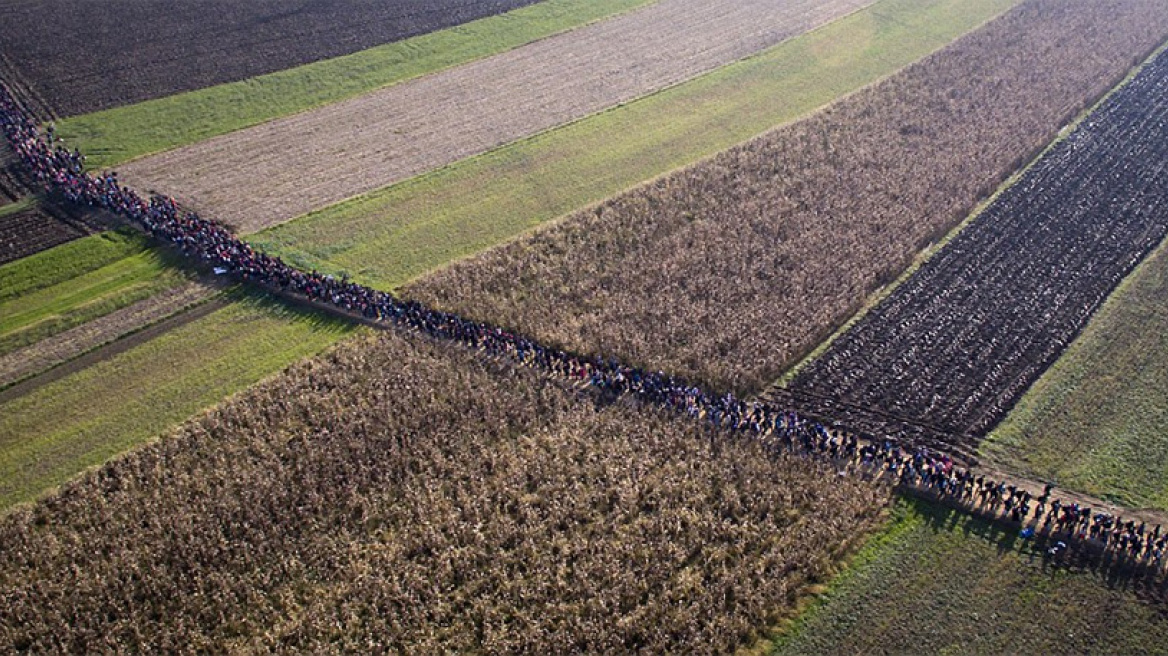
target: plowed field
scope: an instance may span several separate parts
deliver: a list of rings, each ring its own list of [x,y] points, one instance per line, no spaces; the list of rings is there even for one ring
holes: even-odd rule
[[[317,0],[182,0],[142,0],[111,2],[0,0],[0,43],[13,68],[40,93],[55,112],[66,117],[250,77],[356,51],[530,4],[535,0]]]
[[[733,3],[713,3],[706,0],[665,0],[652,6],[524,46],[505,53],[339,103],[135,162],[120,168],[124,179],[137,187],[163,190],[245,232],[253,232],[336,202],[501,145],[660,89],[753,53],[871,3],[867,0],[744,0]]]
[[[507,326],[576,351],[613,355],[644,368],[665,370],[745,394],[759,392],[851,316],[874,290],[903,271],[918,251],[951,229],[1013,172],[1054,139],[1061,127],[1121,80],[1135,62],[1146,57],[1168,34],[1168,15],[1158,1],[1031,0],[942,51],[808,119],[778,129],[730,151],[571,216],[556,225],[422,279],[406,291],[431,305]]]
[[[888,417],[973,439],[984,435],[1070,343],[1118,283],[1168,232],[1168,57],[1161,55],[1087,118],[1081,126],[1051,150],[922,268],[801,372],[789,387],[797,396],[810,395],[805,403],[842,419],[872,409]]]

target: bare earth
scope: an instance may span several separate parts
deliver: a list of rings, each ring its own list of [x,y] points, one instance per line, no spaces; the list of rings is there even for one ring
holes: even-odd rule
[[[139,189],[161,191],[248,234],[347,198],[367,192],[672,85],[761,50],[870,4],[874,0],[738,0],[730,3],[707,0],[664,0],[647,8],[565,33],[489,58],[384,89],[347,101],[134,162],[118,169],[124,181]]]
[[[212,295],[216,290],[204,284],[192,282],[156,295],[64,332],[0,357],[0,387],[12,384],[79,356],[129,333],[155,323]]]

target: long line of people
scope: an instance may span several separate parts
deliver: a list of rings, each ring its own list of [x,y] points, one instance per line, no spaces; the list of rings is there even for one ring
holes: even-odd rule
[[[1050,486],[1042,496],[975,475],[946,456],[923,448],[909,450],[897,444],[848,434],[813,419],[760,402],[746,402],[729,394],[715,395],[676,377],[627,366],[615,360],[572,354],[486,323],[473,321],[346,280],[312,271],[307,273],[250,247],[219,224],[182,209],[169,197],[154,194],[147,200],[119,182],[113,171],[96,176],[86,173],[84,155],[61,145],[51,131],[42,136],[36,122],[4,85],[0,83],[0,121],[8,141],[32,176],[47,189],[58,192],[71,201],[111,211],[218,271],[285,293],[295,295],[376,321],[390,322],[438,338],[454,341],[594,387],[613,397],[626,394],[685,413],[718,427],[753,434],[769,449],[790,451],[832,459],[842,470],[892,478],[898,485],[952,499],[991,512],[1001,512],[1029,531],[1041,530],[1055,537],[1093,543],[1162,569],[1168,537],[1158,525],[1154,529],[1050,498]],[[1065,541],[1056,542],[1050,555],[1057,555]]]

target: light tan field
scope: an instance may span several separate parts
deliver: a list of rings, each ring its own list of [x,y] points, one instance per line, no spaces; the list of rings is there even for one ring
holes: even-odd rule
[[[740,0],[730,3],[705,0],[664,0],[647,8],[524,46],[514,50],[340,103],[127,164],[119,169],[123,180],[136,187],[167,193],[245,233],[254,232],[316,209],[576,119],[682,81],[749,55],[869,4],[873,0]]]

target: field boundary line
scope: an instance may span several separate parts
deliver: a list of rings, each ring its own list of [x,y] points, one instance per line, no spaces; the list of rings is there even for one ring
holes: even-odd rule
[[[911,264],[891,281],[880,287],[866,298],[860,308],[826,338],[773,382],[755,396],[760,396],[775,387],[784,389],[807,365],[828,350],[834,341],[858,323],[913,275],[983,213],[1000,195],[1019,181],[1038,162],[1051,150],[1063,141],[1104,102],[1123,87],[1158,56],[1168,50],[1168,40],[1153,48],[1146,57],[1140,59],[1105,92],[1069,120],[1058,132],[1056,138],[1024,160],[1024,164],[997,186],[991,194],[977,204],[964,219],[938,239],[928,244],[913,257]]]
[[[547,4],[549,0],[533,3],[503,13],[485,17],[466,23],[367,48],[363,50],[231,82],[226,82],[211,86],[65,118],[55,121],[62,136],[85,147],[95,141],[78,130],[92,130],[87,124],[100,124],[105,117],[131,116],[147,111],[153,105],[175,103],[184,98],[189,98],[196,109],[203,97],[239,88],[246,97],[248,85],[297,77],[297,72],[310,75],[319,71],[332,75],[344,75],[341,62],[371,56],[375,51],[394,49],[410,50],[410,41],[438,39],[442,33],[456,34],[476,24],[519,12],[535,13],[531,8]],[[634,0],[638,4],[617,9],[609,13],[545,33],[530,40],[519,42],[457,61],[439,64],[431,68],[407,74],[389,81],[338,94],[325,100],[307,103],[293,111],[271,113],[256,120],[244,120],[231,127],[216,127],[197,139],[174,139],[159,147],[108,160],[101,156],[101,143],[109,139],[99,140],[96,159],[102,167],[120,166],[206,140],[304,113],[418,79],[489,57],[504,53],[594,24],[637,11],[656,4],[662,0]],[[214,105],[218,108],[228,103],[220,102]]]

